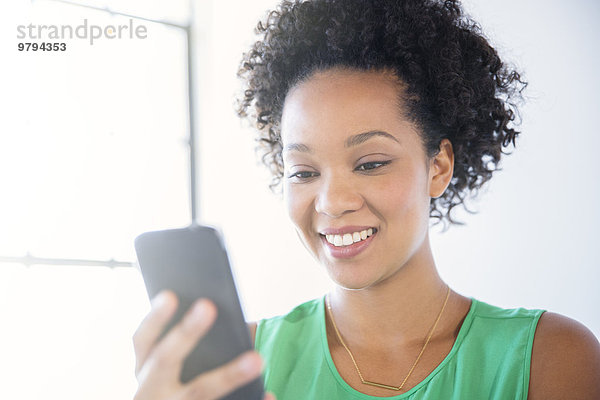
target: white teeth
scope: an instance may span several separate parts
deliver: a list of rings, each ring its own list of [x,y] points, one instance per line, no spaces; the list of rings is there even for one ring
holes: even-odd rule
[[[334,235],[334,239],[333,244],[336,246],[342,246],[343,242],[342,237],[339,235]]]
[[[349,245],[353,243],[353,238],[352,234],[348,233],[347,233],[343,235],[343,245]]]
[[[373,235],[373,229],[369,228],[368,230],[364,230],[359,232],[348,233],[341,235],[331,234],[325,235],[327,241],[337,247],[350,245],[359,241],[364,240],[368,237]]]

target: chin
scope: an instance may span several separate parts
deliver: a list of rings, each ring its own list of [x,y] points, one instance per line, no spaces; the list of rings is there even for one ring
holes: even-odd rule
[[[374,285],[377,281],[374,277],[366,274],[364,274],[365,270],[359,271],[349,271],[343,267],[341,268],[334,266],[326,265],[327,271],[330,278],[337,286],[349,290],[361,290],[366,289]]]

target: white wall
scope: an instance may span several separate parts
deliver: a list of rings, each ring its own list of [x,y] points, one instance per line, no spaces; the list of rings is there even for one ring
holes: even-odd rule
[[[600,213],[597,208],[600,185],[597,158],[600,140],[595,124],[600,102],[596,96],[599,91],[597,44],[600,31],[594,23],[600,15],[600,7],[593,1],[565,2],[557,1],[471,1],[464,2],[466,10],[471,13],[507,60],[513,61],[530,84],[526,91],[527,103],[522,109],[523,123],[517,149],[502,165],[504,169],[495,176],[475,207],[481,213],[463,216],[467,227],[454,227],[441,235],[436,227],[431,233],[436,261],[444,278],[461,293],[498,305],[543,308],[568,315],[584,323],[600,337],[600,314],[596,311],[600,300],[600,274],[595,252]],[[251,130],[242,128],[232,109],[233,94],[238,86],[235,74],[241,55],[253,41],[252,30],[257,20],[274,1],[205,2],[205,8],[198,11],[211,25],[206,42],[200,87],[203,98],[199,105],[201,116],[201,214],[204,222],[220,225],[224,230],[233,259],[248,318],[255,319],[285,312],[300,302],[320,295],[330,287],[328,279],[297,239],[280,200],[267,189],[267,174],[255,161]]]

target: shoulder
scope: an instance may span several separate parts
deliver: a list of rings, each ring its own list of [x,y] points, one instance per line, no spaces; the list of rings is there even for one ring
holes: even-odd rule
[[[250,328],[254,338],[255,348],[263,348],[267,342],[274,345],[279,341],[284,341],[291,337],[297,336],[312,330],[318,329],[320,317],[323,313],[322,309],[323,303],[323,299],[317,298],[298,305],[288,312],[284,314],[262,319],[256,322],[251,324]]]
[[[570,398],[585,399],[600,399],[600,344],[592,332],[579,322],[556,313],[545,312],[541,317],[538,323],[534,338],[532,353],[530,382],[528,400],[542,399],[546,400]]]
[[[323,305],[323,298],[318,298],[316,299],[310,300],[296,306],[287,313],[285,314],[263,319],[257,323],[257,329],[259,330],[264,327],[277,326],[282,325],[297,324],[310,318],[310,317],[314,317],[320,314],[320,309]]]

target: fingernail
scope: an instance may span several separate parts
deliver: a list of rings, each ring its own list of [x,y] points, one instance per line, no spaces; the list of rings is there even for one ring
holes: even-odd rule
[[[191,325],[189,326],[194,326],[205,317],[206,311],[206,302],[201,300],[193,305],[191,310],[186,318],[186,324]]]
[[[152,308],[160,308],[164,306],[166,304],[167,296],[165,292],[160,292],[159,294],[154,297],[151,303]]]

